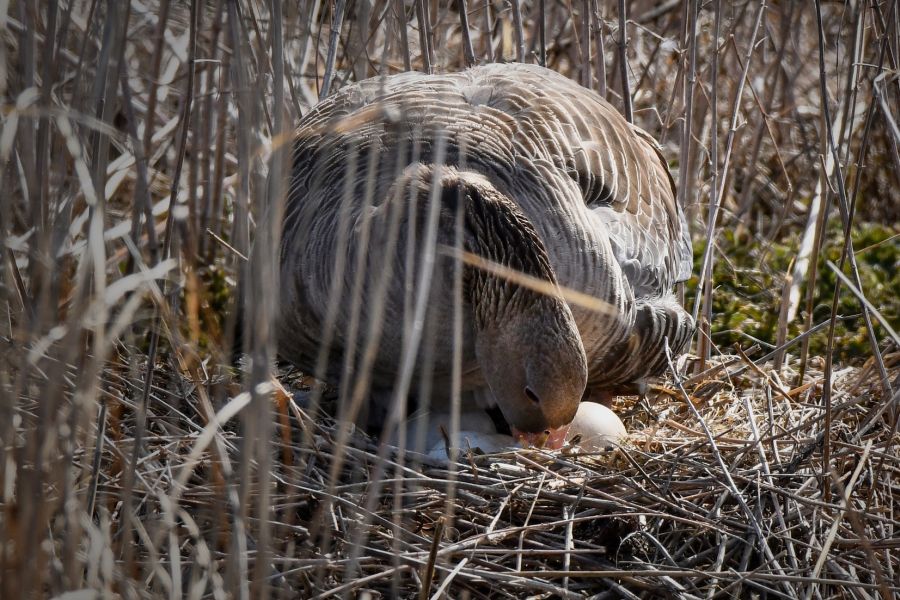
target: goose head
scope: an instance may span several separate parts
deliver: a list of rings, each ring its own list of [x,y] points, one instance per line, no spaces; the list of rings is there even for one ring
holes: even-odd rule
[[[586,386],[587,366],[585,351],[571,310],[562,298],[546,248],[535,228],[515,202],[478,174],[450,171],[442,183],[449,204],[464,200],[465,249],[507,272],[525,277],[503,276],[488,269],[467,267],[465,277],[466,295],[475,315],[475,350],[480,369],[497,405],[515,437],[526,444],[558,448],[564,443],[567,428],[575,416]]]
[[[496,403],[515,438],[526,445],[558,448],[563,445],[568,427],[574,418],[585,390],[587,375],[585,352],[569,307],[557,298],[541,297],[530,307],[478,332],[475,342],[479,365]]]

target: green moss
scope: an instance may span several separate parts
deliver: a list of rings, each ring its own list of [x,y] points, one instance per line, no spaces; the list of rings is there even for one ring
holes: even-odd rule
[[[774,345],[785,276],[799,246],[799,235],[791,235],[783,241],[771,243],[738,235],[731,229],[719,233],[714,268],[713,316],[711,326],[714,341],[722,348],[736,343],[746,346],[755,338]],[[900,228],[865,222],[854,227],[852,235],[863,291],[868,299],[894,327],[900,319],[900,237],[896,237]],[[872,355],[858,299],[842,285],[837,315],[850,318],[839,319],[836,328],[836,360],[857,362]],[[825,244],[819,259],[813,306],[813,322],[818,323],[829,318],[837,276],[825,262],[839,263],[843,237],[838,220],[834,219],[827,228]],[[695,292],[702,261],[703,243],[695,244],[695,276],[688,284],[688,297],[691,301]],[[827,334],[823,332],[812,337],[809,349],[813,355],[825,353]],[[802,333],[805,315],[802,311],[789,328],[789,337]],[[881,339],[885,338],[883,329],[876,324],[876,335]],[[805,285],[802,291],[801,309],[805,308]],[[843,272],[851,272],[847,263]]]

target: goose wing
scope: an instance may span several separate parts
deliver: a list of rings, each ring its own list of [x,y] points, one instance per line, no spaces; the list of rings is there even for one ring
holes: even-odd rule
[[[692,262],[690,237],[683,210],[677,203],[674,182],[658,146],[650,135],[629,123],[608,103],[597,94],[553,71],[532,65],[518,64],[496,64],[466,72],[472,74],[462,91],[475,104],[485,104],[513,117],[516,123],[515,144],[519,151],[550,161],[574,179],[581,189],[583,200],[605,226],[609,234],[615,256],[638,297],[663,293],[675,283],[690,278]]]
[[[658,146],[650,135],[628,122],[598,94],[547,68],[516,63],[487,65],[452,74],[428,75],[412,72],[367,80],[341,90],[315,107],[303,120],[300,135],[307,139],[294,147],[312,149],[320,158],[323,148],[331,145],[343,148],[330,156],[345,157],[352,145],[361,156],[368,150],[379,152],[397,145],[397,140],[411,135],[424,141],[419,151],[427,161],[432,141],[442,135],[447,143],[445,160],[451,164],[484,162],[497,177],[514,176],[519,157],[551,164],[577,182],[584,203],[609,237],[614,256],[637,297],[662,295],[675,283],[690,278],[692,263],[690,236],[682,207],[677,203],[674,182]],[[303,157],[295,155],[295,167],[304,163]]]

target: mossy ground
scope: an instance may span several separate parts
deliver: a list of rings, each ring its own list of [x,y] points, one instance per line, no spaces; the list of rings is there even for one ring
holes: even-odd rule
[[[713,275],[714,287],[711,328],[712,338],[718,348],[728,352],[735,343],[745,347],[760,342],[774,347],[786,275],[790,272],[799,246],[799,233],[787,235],[783,240],[768,242],[730,228],[720,232],[717,239]],[[864,295],[888,322],[897,325],[900,315],[900,226],[871,223],[857,223],[852,230],[852,239]],[[839,299],[835,332],[835,361],[855,364],[872,355],[860,302],[852,292],[842,285]],[[825,246],[819,256],[813,301],[812,323],[816,324],[829,319],[837,276],[827,263],[840,264],[842,248],[837,242]],[[702,263],[704,246],[702,242],[694,246],[694,276],[687,284],[687,298],[693,300]],[[798,315],[788,326],[788,339],[804,332],[806,319],[805,285]],[[827,347],[827,328],[811,336],[809,351],[811,355],[823,355]],[[834,222],[827,226],[827,240],[842,240],[839,222]],[[843,272],[850,273],[848,262]]]

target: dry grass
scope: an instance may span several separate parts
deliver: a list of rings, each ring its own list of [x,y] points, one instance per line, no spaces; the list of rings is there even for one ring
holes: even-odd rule
[[[83,596],[296,597],[434,597],[692,597],[889,598],[900,594],[897,432],[900,367],[895,281],[900,213],[899,91],[900,11],[897,0],[864,3],[656,2],[354,2],[116,2],[20,0],[0,7],[0,239],[4,240],[0,294],[4,311],[0,341],[0,597],[44,597],[84,589]],[[633,435],[623,448],[596,456],[526,452],[494,457],[471,452],[450,468],[393,453],[357,432],[348,433],[311,405],[308,377],[280,372],[289,393],[268,386],[272,347],[270,302],[254,302],[247,314],[249,370],[229,367],[237,281],[265,290],[271,254],[247,269],[250,246],[277,228],[263,206],[283,192],[266,184],[266,173],[279,169],[291,125],[330,86],[407,68],[455,69],[488,59],[540,61],[601,92],[663,143],[693,221],[698,264],[685,303],[704,323],[693,351],[651,395],[649,410],[621,397],[618,408]],[[777,313],[772,339],[749,340],[756,324],[716,309],[737,304]],[[875,251],[854,245],[877,222],[888,232],[874,242],[883,263],[867,262]],[[762,281],[777,282],[751,297],[728,296]],[[790,266],[777,267],[776,247],[798,254]],[[824,259],[829,250],[844,278],[839,286]],[[622,39],[620,4],[628,4],[627,39]],[[343,403],[347,389],[325,395]],[[457,6],[468,8],[465,30]]]

